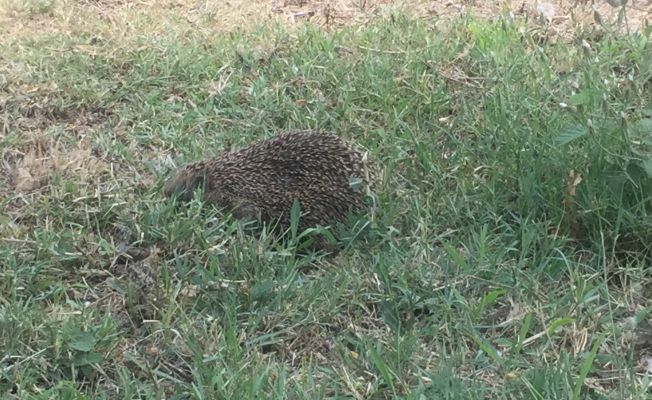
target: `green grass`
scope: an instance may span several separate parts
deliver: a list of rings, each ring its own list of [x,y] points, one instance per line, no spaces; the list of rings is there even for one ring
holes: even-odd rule
[[[348,28],[328,34],[308,27],[294,35],[273,27],[213,37],[172,30],[166,36],[102,37],[55,35],[0,44],[0,57],[7,66],[0,81],[1,141],[5,172],[0,181],[0,393],[6,399],[126,399],[345,398],[466,399],[641,398],[648,395],[644,364],[650,330],[635,331],[632,325],[645,326],[650,304],[652,249],[652,55],[648,36],[616,37],[608,34],[584,47],[580,41],[538,46],[533,31],[513,22],[458,20],[442,32],[427,22],[395,17],[360,29]],[[238,147],[289,128],[321,128],[334,131],[368,149],[383,173],[377,191],[379,207],[367,232],[335,259],[298,255],[293,241],[282,241],[263,233],[250,234],[236,221],[196,202],[177,208],[161,195],[161,185],[173,165],[207,157],[228,146]],[[47,176],[47,183],[19,192],[8,172],[21,165],[33,175]],[[148,250],[133,260],[121,253],[127,248]],[[581,175],[581,182],[565,183],[572,170]]]

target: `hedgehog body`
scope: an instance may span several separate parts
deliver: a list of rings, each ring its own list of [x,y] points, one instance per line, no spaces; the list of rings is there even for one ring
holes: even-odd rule
[[[231,210],[236,218],[258,219],[267,222],[278,222],[280,228],[287,229],[290,225],[290,212],[295,200],[299,202],[301,213],[299,229],[345,223],[349,213],[360,213],[364,207],[365,185],[369,185],[369,171],[365,155],[335,135],[321,132],[304,130],[290,132],[268,139],[258,141],[237,151],[224,153],[218,157],[188,165],[166,182],[164,190],[166,195],[185,200],[192,198],[195,189],[201,186],[204,190],[204,201]]]

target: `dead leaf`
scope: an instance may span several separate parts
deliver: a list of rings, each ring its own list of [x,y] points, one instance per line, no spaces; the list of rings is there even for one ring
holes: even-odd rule
[[[160,355],[160,351],[161,352],[159,347],[153,344],[152,345],[147,347],[146,350],[147,355],[151,357],[155,357]]]
[[[36,181],[27,168],[18,167],[16,172],[16,176],[15,181],[16,181],[15,188],[18,192],[27,192],[32,190],[37,187]]]
[[[576,204],[574,199],[576,195],[577,188],[582,181],[581,174],[573,170],[571,170],[565,180],[565,194],[563,204],[567,217],[569,233],[574,239],[580,239],[580,234],[581,230],[576,208]]]
[[[520,378],[522,374],[521,373],[520,371],[509,371],[505,374],[505,378],[508,380],[512,380],[515,379]]]
[[[566,179],[566,192],[568,196],[573,197],[575,196],[577,187],[582,181],[582,179],[581,174],[577,173],[573,170],[572,169]]]
[[[552,4],[548,2],[542,2],[537,5],[537,11],[539,15],[543,16],[546,20],[550,21],[554,17],[556,13],[555,6]]]
[[[230,79],[232,75],[232,71],[228,74],[222,74],[219,80],[215,81],[208,82],[207,88],[208,94],[212,97],[220,96],[228,85]]]
[[[17,165],[14,172],[14,180],[15,190],[19,192],[28,192],[36,189],[44,185],[47,181],[47,166],[46,166],[43,158],[38,156],[34,150],[30,150],[25,156]]]
[[[192,298],[196,297],[197,293],[197,286],[195,285],[189,285],[182,288],[179,293],[181,297],[188,298]]]

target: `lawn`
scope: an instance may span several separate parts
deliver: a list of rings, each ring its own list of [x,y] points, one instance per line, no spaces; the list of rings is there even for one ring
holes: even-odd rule
[[[152,15],[133,10],[120,24],[112,16],[76,14],[47,1],[4,2],[32,28],[5,25],[0,32],[0,155],[0,395],[7,399],[304,399],[327,398],[382,399],[637,399],[647,397],[652,367],[652,281],[648,269],[652,264],[652,51],[649,30],[623,36],[606,26],[579,31],[571,37],[552,40],[544,25],[504,15],[492,20],[460,16],[443,25],[396,10],[362,23],[323,28],[308,24],[289,28],[270,20],[226,30],[211,29],[211,15],[188,17],[174,10]],[[196,199],[179,207],[162,195],[163,181],[181,165],[297,127],[329,130],[367,150],[380,171],[375,206],[353,229],[345,250],[333,258],[297,251],[297,240],[249,230],[242,223]]]

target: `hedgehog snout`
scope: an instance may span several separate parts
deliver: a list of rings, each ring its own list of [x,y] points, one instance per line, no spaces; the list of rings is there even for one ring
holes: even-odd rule
[[[182,170],[170,178],[164,185],[164,192],[167,197],[175,197],[182,201],[189,201],[193,196],[194,192],[203,182],[203,174],[191,173],[187,170]]]

